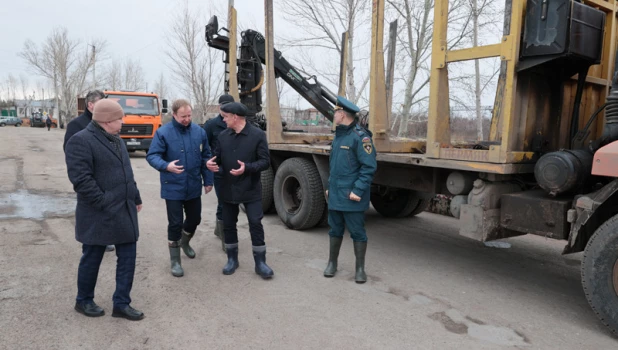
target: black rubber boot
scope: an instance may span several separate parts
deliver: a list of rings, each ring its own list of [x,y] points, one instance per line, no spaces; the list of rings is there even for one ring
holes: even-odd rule
[[[355,279],[356,283],[365,283],[367,279],[366,274],[364,269],[365,261],[365,255],[367,246],[367,242],[354,242],[354,251],[356,258],[356,272]]]
[[[217,220],[215,234],[220,238],[221,242],[222,249],[225,253],[226,250],[225,243],[225,236],[224,229],[223,220]]]
[[[234,244],[226,244],[225,246],[228,260],[222,271],[224,275],[232,275],[239,266],[238,257],[238,243]]]
[[[266,264],[266,245],[262,246],[253,246],[253,253],[255,264],[255,272],[260,276],[265,279],[271,278],[274,274],[273,270]]]
[[[324,271],[324,277],[334,277],[336,273],[337,269],[338,261],[338,257],[343,239],[343,237],[334,237],[330,236],[330,247],[329,260],[326,268]]]
[[[170,253],[171,267],[171,272],[173,276],[177,277],[181,277],[185,274],[181,265],[180,246],[179,241],[175,241],[168,244]]]
[[[181,247],[183,251],[188,257],[192,259],[196,256],[195,252],[191,246],[189,244],[190,241],[193,237],[195,233],[189,233],[182,229]]]

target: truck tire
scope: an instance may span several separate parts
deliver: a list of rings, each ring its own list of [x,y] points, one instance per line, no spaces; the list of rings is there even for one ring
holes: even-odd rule
[[[581,275],[583,288],[587,299],[590,305],[603,324],[604,324],[616,335],[618,335],[618,215],[615,215],[599,227],[592,236],[588,242],[584,252],[581,267]]]
[[[381,195],[377,193],[372,193],[370,200],[376,211],[385,217],[394,218],[403,218],[417,215],[426,209],[431,201],[427,199],[419,198],[414,191],[402,189],[390,190],[386,195]]]
[[[15,127],[21,127],[22,123],[17,123],[16,122]]]
[[[0,127],[3,127],[7,124],[4,123],[0,123]]]
[[[273,172],[272,167],[270,167],[261,173],[262,197],[262,206],[264,214],[272,213],[274,209],[274,199],[273,188],[274,176]],[[239,206],[242,211],[246,212],[244,205],[242,202]]]
[[[286,226],[291,229],[300,230],[311,228],[318,224],[323,215],[325,203],[323,185],[317,167],[312,161],[302,158],[290,158],[283,162],[277,170],[274,180],[274,201],[277,213]]]
[[[319,227],[328,227],[328,207],[327,203],[325,203],[324,210],[322,216],[320,220],[316,226]]]

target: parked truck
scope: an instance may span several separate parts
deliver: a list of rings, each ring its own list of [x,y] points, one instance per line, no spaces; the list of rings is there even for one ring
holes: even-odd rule
[[[162,99],[160,109],[159,96],[154,93],[127,91],[112,91],[104,90],[105,98],[113,100],[119,103],[122,107],[125,113],[123,120],[123,125],[120,132],[120,136],[123,140],[129,152],[133,152],[139,150],[148,151],[155,133],[162,124],[162,114],[167,113],[167,100]],[[86,107],[84,98],[78,98],[78,115],[83,113]]]
[[[389,136],[390,112],[383,53],[384,0],[373,0],[373,6],[369,111],[359,119],[373,132],[378,164],[371,191],[371,202],[376,211],[389,219],[406,218],[420,213],[435,194],[452,195],[451,210],[460,222],[459,234],[483,242],[520,235],[531,234],[565,241],[563,255],[584,251],[581,267],[581,279],[586,299],[599,318],[613,333],[618,333],[618,77],[616,60],[617,38],[616,14],[618,2],[614,0],[560,0],[542,1],[506,0],[503,36],[498,44],[449,51],[447,44],[449,0],[435,0],[427,133],[425,140],[400,139]],[[266,35],[250,30],[243,31],[239,58],[236,46],[236,10],[231,6],[228,27],[222,35],[215,17],[206,28],[206,39],[211,47],[224,51],[227,73],[226,88],[255,113],[254,119],[268,134],[272,171],[262,179],[267,211],[270,200],[282,222],[292,229],[306,229],[324,222],[326,215],[324,192],[329,173],[329,157],[332,134],[314,134],[285,130],[280,117],[275,79],[280,78],[294,88],[328,119],[332,120],[333,94],[318,83],[311,84],[273,48],[273,0],[265,0]],[[448,72],[450,63],[498,56],[501,62],[489,137],[486,141],[456,142],[451,139]],[[266,110],[262,111],[261,87],[266,91]],[[344,93],[345,78],[342,74],[338,94]],[[345,73],[345,48],[341,65]]]

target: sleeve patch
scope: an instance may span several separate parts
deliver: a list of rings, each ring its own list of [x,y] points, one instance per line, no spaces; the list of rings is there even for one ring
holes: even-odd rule
[[[362,140],[363,143],[366,143],[371,141],[372,140],[368,137],[364,137]]]

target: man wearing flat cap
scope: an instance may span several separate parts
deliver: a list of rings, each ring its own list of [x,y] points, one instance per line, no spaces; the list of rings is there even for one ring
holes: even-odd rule
[[[201,220],[202,204],[201,200],[202,186],[206,195],[213,189],[213,175],[206,167],[206,161],[212,156],[206,133],[200,126],[192,122],[192,108],[188,100],[178,99],[172,103],[172,121],[162,126],[156,132],[146,158],[148,162],[152,167],[160,172],[161,192],[161,198],[165,199],[167,212],[168,224],[167,232],[170,257],[171,272],[174,277],[181,277],[185,274],[181,262],[180,248],[191,260],[197,255],[189,243],[193,237]]]
[[[330,173],[326,195],[328,203],[328,217],[330,244],[330,251],[328,264],[324,272],[324,277],[333,277],[337,270],[337,261],[346,226],[350,233],[353,243],[356,260],[356,267],[355,280],[358,284],[366,282],[366,274],[364,268],[367,243],[367,237],[364,225],[364,212],[369,208],[370,194],[370,187],[377,167],[376,154],[372,140],[372,133],[360,126],[355,116],[360,111],[356,105],[343,97],[338,96],[333,121],[337,125],[330,155]]]
[[[75,310],[89,317],[103,316],[105,311],[94,302],[94,292],[100,265],[107,245],[115,245],[117,258],[116,277],[116,290],[113,296],[113,317],[120,317],[132,320],[141,320],[145,314],[129,306],[131,302],[130,293],[133,285],[136,257],[136,246],[139,236],[138,213],[142,207],[142,201],[135,181],[129,156],[125,145],[118,135],[121,129],[124,113],[120,105],[115,101],[103,99],[94,106],[92,120],[85,129],[74,134],[67,142],[65,152],[68,176],[77,195],[75,234],[76,240],[82,243],[82,256],[79,264],[77,282],[78,289]]]
[[[232,275],[239,266],[238,257],[238,238],[236,225],[239,212],[239,204],[244,204],[250,231],[256,274],[265,279],[271,278],[274,274],[272,269],[266,264],[266,249],[263,227],[261,221],[263,216],[262,203],[262,191],[260,177],[260,173],[269,168],[270,162],[269,152],[265,132],[245,120],[249,110],[241,103],[234,102],[221,105],[221,113],[228,128],[219,134],[217,146],[214,153],[215,157],[211,158],[207,163],[208,168],[215,173],[221,173],[222,181],[220,193],[223,204],[223,218],[225,246],[228,260],[222,271],[224,275]]]
[[[227,124],[223,121],[223,117],[221,114],[221,106],[228,103],[234,102],[234,97],[228,94],[224,94],[219,97],[219,114],[215,117],[210,119],[204,123],[203,127],[206,132],[211,151],[214,153],[217,143],[219,134],[227,128]],[[217,198],[216,225],[214,234],[221,239],[222,248],[225,252],[225,244],[223,227],[222,204],[220,196],[221,178],[221,173],[214,173],[214,187]]]

